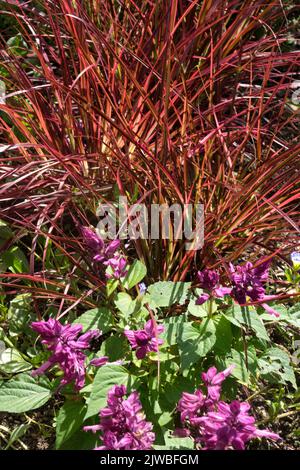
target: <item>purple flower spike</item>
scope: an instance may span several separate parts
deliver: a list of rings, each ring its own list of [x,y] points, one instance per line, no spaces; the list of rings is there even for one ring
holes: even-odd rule
[[[151,450],[155,439],[155,435],[152,431],[153,427],[151,423],[146,421],[139,398],[138,392],[134,391],[126,398],[127,393],[125,385],[120,386],[116,385],[108,392],[107,407],[101,410],[99,414],[100,420],[100,424],[92,426],[87,426],[83,428],[86,431],[90,431],[94,432],[101,431],[101,435],[102,445],[96,448],[96,450]]]
[[[198,271],[197,275],[199,283],[199,287],[209,292],[202,293],[196,301],[196,305],[202,305],[211,298],[216,297],[222,298],[225,295],[230,294],[232,289],[231,288],[223,287],[219,285],[219,276],[218,272],[214,270],[205,269],[202,271]]]
[[[254,268],[252,262],[248,262],[244,265],[235,267],[230,263],[231,279],[233,286],[231,295],[238,303],[244,305],[247,301],[247,296],[253,301],[260,301],[264,299],[265,295],[265,290],[262,284],[268,279],[269,262],[264,262],[255,268]]]
[[[126,329],[124,332],[131,345],[132,349],[136,350],[136,355],[138,359],[143,359],[149,351],[158,352],[159,346],[163,344],[163,340],[156,337],[163,332],[165,328],[161,325],[154,325],[154,321],[150,320],[144,325],[144,330],[132,330]]]
[[[61,386],[68,384],[74,380],[76,389],[83,388],[85,381],[85,355],[82,350],[89,348],[91,340],[101,335],[100,330],[92,330],[80,336],[82,325],[78,324],[72,325],[71,324],[63,325],[57,320],[51,318],[47,321],[33,322],[31,325],[34,330],[41,335],[42,342],[52,354],[48,360],[39,368],[31,373],[34,376],[41,375],[52,366],[56,364],[63,370],[64,376],[61,382]]]
[[[205,402],[206,398],[200,390],[196,390],[194,394],[183,392],[182,397],[179,402],[177,408],[181,415],[181,421],[184,422],[187,418],[191,419],[197,416],[199,411],[205,406]]]
[[[216,367],[211,367],[206,373],[202,373],[201,377],[203,381],[207,388],[208,397],[215,401],[219,400],[221,392],[221,386],[224,381],[231,373],[235,366],[232,365],[218,374]]]
[[[81,227],[81,230],[83,237],[85,243],[89,249],[93,257],[93,260],[99,262],[103,262],[107,261],[114,256],[115,252],[119,249],[120,245],[120,240],[114,240],[110,242],[106,241],[106,242],[93,230],[87,227]]]
[[[181,429],[175,429],[175,435],[188,436],[193,438],[196,445],[208,450],[221,450],[234,449],[241,450],[245,449],[245,444],[251,439],[257,437],[264,437],[275,440],[280,438],[278,435],[267,430],[260,430],[255,427],[255,418],[249,415],[250,405],[239,401],[235,400],[228,404],[220,400],[221,390],[222,383],[230,374],[234,366],[231,366],[219,373],[215,367],[211,367],[208,371],[202,374],[202,379],[207,389],[207,395],[203,394],[201,390],[197,390],[194,394],[187,393],[183,393],[177,407],[181,414],[181,421],[184,427]]]
[[[106,277],[109,278],[119,279],[123,277],[127,274],[128,270],[126,269],[127,265],[127,261],[126,258],[117,253],[113,257],[103,263],[107,266],[110,266],[113,272],[112,274],[106,273]]]
[[[251,439],[257,437],[266,437],[274,440],[281,439],[278,435],[267,430],[260,430],[256,429],[254,417],[249,415],[250,405],[247,403],[235,400],[229,404],[222,402],[217,403],[217,410],[208,412],[206,416],[198,419],[198,423],[200,426],[202,435],[199,440],[205,444],[205,449],[216,450],[225,450],[230,449],[241,450],[245,450],[245,444]]]
[[[198,271],[197,274],[198,279],[200,288],[206,289],[210,291],[212,291],[216,286],[219,282],[219,275],[216,271],[207,269],[202,270],[204,271]]]

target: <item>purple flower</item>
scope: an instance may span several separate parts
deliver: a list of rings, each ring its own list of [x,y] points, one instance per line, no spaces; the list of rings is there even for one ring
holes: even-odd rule
[[[146,421],[139,398],[138,392],[134,391],[126,398],[127,393],[125,385],[120,386],[116,385],[108,392],[107,407],[101,410],[99,414],[100,420],[100,424],[93,426],[87,426],[83,428],[86,431],[101,432],[102,445],[95,450],[147,450],[151,449],[156,436],[152,431],[153,427],[151,423]]]
[[[300,265],[300,252],[295,251],[293,252],[292,252],[290,256],[291,256],[292,263],[295,265]]]
[[[201,305],[211,298],[215,296],[216,297],[222,297],[227,294],[230,294],[232,288],[223,287],[219,285],[219,274],[214,270],[205,269],[202,271],[198,271],[197,275],[199,283],[200,288],[207,290],[208,292],[202,293],[196,301],[196,305]]]
[[[203,449],[216,450],[236,449],[241,450],[245,449],[245,444],[251,439],[257,437],[264,437],[272,439],[279,439],[278,435],[267,430],[258,430],[255,425],[255,419],[249,414],[250,404],[237,401],[233,401],[229,404],[219,400],[221,393],[221,386],[223,382],[230,374],[234,366],[231,366],[218,374],[216,367],[211,367],[206,373],[202,373],[202,379],[207,389],[207,395],[198,390],[193,394],[187,393],[183,393],[177,407],[181,414],[181,421],[185,428],[175,430],[175,435],[189,436],[194,438],[196,444],[201,445]]]
[[[194,394],[192,394],[185,392],[182,393],[182,396],[177,406],[178,411],[181,413],[181,419],[182,423],[187,419],[191,419],[197,416],[200,411],[205,407],[206,403],[206,398],[200,390],[196,390]]]
[[[144,330],[133,330],[125,329],[124,333],[129,341],[131,345],[132,349],[136,350],[136,355],[138,359],[142,359],[146,356],[147,352],[158,352],[159,346],[163,344],[163,340],[157,337],[164,331],[164,326],[155,324],[151,319],[144,325]]]
[[[76,389],[83,388],[85,381],[85,355],[82,350],[89,348],[91,340],[100,336],[101,332],[98,330],[92,330],[80,336],[82,329],[82,325],[78,324],[72,325],[71,324],[63,325],[57,320],[51,318],[47,321],[33,322],[31,325],[34,330],[42,336],[42,344],[46,345],[48,350],[52,352],[50,358],[39,368],[32,373],[33,376],[44,374],[43,373],[55,364],[58,364],[65,374],[61,382],[61,387],[74,380]]]
[[[257,437],[264,437],[276,440],[280,438],[278,435],[267,430],[258,430],[255,425],[255,418],[249,415],[250,405],[247,403],[235,400],[229,404],[222,402],[217,403],[217,407],[216,411],[209,411],[205,416],[198,418],[197,422],[200,434],[197,440],[205,445],[205,449],[216,450],[225,450],[229,449],[244,450],[247,442],[251,439]]]
[[[100,367],[106,364],[109,360],[110,359],[106,356],[102,356],[104,357],[95,358],[90,361],[90,365],[92,365],[96,367]]]
[[[231,365],[226,369],[222,372],[218,373],[216,368],[214,367],[209,368],[207,372],[202,374],[201,376],[204,383],[207,388],[208,397],[215,401],[219,400],[221,392],[221,388],[222,384],[226,378],[230,375],[235,366]]]
[[[125,276],[126,275],[128,270],[126,269],[127,263],[127,262],[126,258],[122,256],[118,253],[114,253],[116,254],[108,260],[104,262],[105,265],[110,267],[112,270],[112,274],[108,273],[106,273],[106,277],[109,278],[119,279]]]
[[[268,279],[269,261],[262,263],[255,268],[251,262],[247,262],[246,265],[234,267],[230,262],[231,279],[233,286],[231,293],[232,297],[240,304],[245,304],[248,296],[253,301],[259,301],[264,299],[265,295],[265,290],[262,284]]]
[[[143,283],[139,283],[138,285],[140,293],[140,295],[146,294],[145,293],[147,289],[147,288],[146,284],[142,282]]]
[[[86,244],[93,256],[93,260],[99,262],[103,262],[109,260],[115,253],[120,246],[120,240],[114,240],[110,242],[106,242],[93,230],[87,227],[81,227],[81,230],[85,244]]]
[[[267,300],[269,300],[273,297],[266,296],[263,284],[267,281],[270,263],[269,259],[260,263],[258,266],[254,267],[252,263],[247,261],[246,265],[234,267],[230,262],[231,279],[233,287],[231,291],[231,296],[241,305],[246,304],[248,296],[253,302]],[[279,313],[265,303],[262,303],[262,307],[270,314],[279,318]]]
[[[198,279],[200,288],[206,289],[210,291],[212,291],[216,286],[219,282],[219,275],[216,271],[207,269],[202,270],[204,271],[198,271],[197,274]]]

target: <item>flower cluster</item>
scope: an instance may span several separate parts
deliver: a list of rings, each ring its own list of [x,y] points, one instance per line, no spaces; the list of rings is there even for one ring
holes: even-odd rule
[[[138,359],[143,359],[149,351],[158,352],[159,346],[163,344],[163,340],[157,337],[158,335],[164,332],[164,326],[155,324],[152,319],[147,321],[142,330],[133,330],[125,329],[124,333],[129,341],[132,349],[136,350],[136,355]]]
[[[231,287],[224,287],[219,285],[219,275],[217,271],[213,270],[205,269],[197,274],[200,287],[206,291],[198,297],[196,304],[200,305],[213,297],[222,297],[225,295],[230,295],[235,301],[241,305],[246,304],[248,298],[253,302],[262,302],[262,305],[269,314],[276,316],[280,316],[276,311],[263,301],[271,300],[273,296],[266,296],[264,285],[268,278],[268,274],[270,263],[269,261],[261,261],[256,267],[250,262],[248,262],[244,265],[235,267],[234,265],[230,263],[230,277]]]
[[[100,330],[91,330],[84,334],[80,335],[83,326],[79,324],[74,325],[70,324],[63,325],[57,320],[51,318],[47,321],[32,322],[31,327],[42,336],[42,344],[46,345],[48,349],[52,354],[48,360],[40,367],[31,374],[34,376],[41,375],[52,366],[56,364],[63,370],[64,376],[61,382],[61,387],[73,381],[74,381],[76,389],[83,388],[85,381],[85,361],[86,357],[82,350],[89,349],[91,340],[101,336]]]
[[[180,413],[183,429],[177,429],[176,434],[180,436],[191,436],[197,445],[204,449],[211,450],[225,450],[229,449],[244,450],[247,442],[252,439],[258,437],[264,437],[275,440],[279,439],[278,435],[267,430],[260,430],[255,427],[255,418],[249,414],[250,408],[249,404],[235,400],[230,403],[220,402],[222,382],[231,374],[232,366],[219,373],[215,367],[211,367],[207,372],[202,374],[202,379],[207,390],[206,396],[200,389],[193,394],[187,393],[183,393],[181,399],[178,404],[178,410]]]
[[[123,277],[128,273],[126,267],[127,263],[126,258],[117,251],[120,246],[120,240],[114,240],[110,242],[105,242],[96,232],[91,229],[87,227],[81,227],[81,230],[83,237],[85,243],[91,253],[93,261],[100,262],[105,266],[110,266],[112,273],[106,273],[106,278],[112,278],[119,279]]]
[[[84,431],[101,432],[102,445],[96,448],[96,450],[147,450],[151,449],[156,436],[152,431],[152,423],[145,421],[145,416],[143,412],[138,393],[134,391],[126,397],[127,391],[124,385],[120,386],[116,385],[108,392],[107,407],[101,410],[99,414],[100,420],[100,424],[92,426],[88,426],[84,427]]]
[[[217,271],[208,269],[204,269],[203,271],[198,271],[197,276],[200,288],[204,289],[204,292],[199,297],[196,302],[197,305],[201,305],[211,298],[214,297],[222,297],[227,294],[230,294],[231,290],[230,288],[219,286],[219,275]]]

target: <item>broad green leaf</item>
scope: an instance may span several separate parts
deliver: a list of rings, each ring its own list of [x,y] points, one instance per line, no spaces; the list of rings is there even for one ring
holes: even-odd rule
[[[250,377],[250,372],[255,374],[256,368],[256,356],[254,347],[249,346],[247,349],[248,368],[247,368],[245,352],[233,349],[232,348],[230,356],[226,358],[226,366],[235,365],[234,369],[232,370],[231,375],[236,378],[242,383],[248,385]]]
[[[119,311],[123,314],[125,318],[127,318],[131,315],[132,315],[135,310],[136,306],[136,301],[132,299],[130,295],[126,293],[122,292],[120,294],[119,292],[115,301],[115,304]]]
[[[17,373],[26,371],[31,369],[33,367],[29,362],[25,361],[18,351],[12,348],[9,348],[0,353],[0,371],[7,373]]]
[[[197,289],[196,292],[197,296],[193,297],[190,301],[188,305],[187,312],[191,314],[192,316],[197,317],[204,318],[216,312],[217,310],[217,304],[212,300],[210,300],[201,305],[196,305],[196,302],[200,294],[203,292],[202,289]]]
[[[110,362],[112,362],[123,358],[128,351],[129,345],[127,338],[123,335],[118,334],[114,334],[108,338],[102,343],[101,347],[100,352],[97,356],[108,356]]]
[[[81,401],[66,401],[59,411],[56,421],[56,449],[60,448],[62,444],[70,438],[78,428],[82,427],[86,411],[86,405]]]
[[[231,349],[231,345],[233,337],[232,334],[232,330],[231,323],[222,315],[217,315],[213,317],[216,328],[216,342],[214,346],[214,350],[218,353],[225,353]]]
[[[243,352],[234,350],[232,350],[231,355],[231,357],[227,358],[226,361],[226,365],[228,368],[231,364],[235,366],[232,372],[231,371],[231,375],[238,379],[241,383],[246,384],[248,384],[249,380],[249,373],[246,366],[245,356]]]
[[[145,275],[146,277],[147,271],[146,266],[140,261],[139,260],[135,260],[132,265],[131,265],[125,278],[123,282],[122,282],[124,286],[126,289],[130,289],[136,285],[144,279]]]
[[[1,257],[8,269],[14,273],[25,273],[29,271],[29,265],[26,257],[23,252],[19,247],[15,246],[13,246],[3,253],[2,252]]]
[[[258,361],[259,366],[261,375],[263,376],[272,383],[277,383],[279,382],[284,384],[287,382],[291,383],[296,390],[297,388],[295,374],[291,365],[290,358],[288,354],[284,351],[279,348],[273,347],[266,350],[260,357]]]
[[[170,345],[174,345],[177,344],[179,335],[182,335],[183,327],[183,326],[187,321],[186,315],[183,314],[175,317],[171,317],[164,319],[163,325],[165,329],[163,333],[159,336]]]
[[[108,364],[101,367],[96,374],[94,380],[92,389],[91,394],[88,400],[88,407],[85,419],[98,414],[100,409],[105,407],[107,403],[107,392],[115,385],[119,385],[123,384],[126,385],[129,379],[128,371],[123,367],[119,365],[112,365]]]
[[[119,280],[118,279],[110,278],[112,279],[108,279],[108,281],[106,283],[106,291],[107,297],[110,297],[114,291],[115,291],[119,284]]]
[[[106,332],[110,331],[113,325],[113,317],[109,309],[105,307],[101,307],[93,309],[87,311],[76,319],[73,323],[76,324],[81,324],[83,327],[83,332],[93,329],[98,329],[102,331],[102,333],[106,333]]]
[[[62,443],[59,450],[80,450],[78,451],[87,450],[93,450],[96,446],[99,439],[99,435],[92,432],[86,432],[81,429],[77,429],[71,436],[70,438]]]
[[[191,284],[190,282],[180,282],[164,281],[160,281],[153,284],[148,287],[149,299],[150,306],[154,307],[168,307],[174,304],[184,304],[188,296],[189,291]]]
[[[36,379],[27,374],[22,374],[9,381],[3,381],[0,385],[0,411],[15,413],[20,413],[39,408],[49,400],[51,396],[51,390],[44,385],[38,383]]]
[[[167,435],[164,436],[165,441],[165,445],[161,446],[162,445],[154,445],[154,449],[159,450],[193,450],[194,448],[194,443],[193,439],[189,438],[180,438],[174,437]]]
[[[180,356],[181,366],[183,370],[189,369],[191,365],[198,361],[201,357],[205,357],[208,352],[212,349],[216,341],[216,337],[215,333],[216,329],[213,320],[209,319],[205,319],[201,324],[199,328],[194,327],[192,324],[188,323],[184,324],[181,336],[178,339],[178,344],[180,352]]]
[[[265,340],[270,342],[270,338],[262,321],[260,317],[256,311],[253,307],[249,307],[248,312],[242,310],[240,306],[234,305],[230,313],[225,313],[225,318],[235,325],[238,326],[245,326],[252,329],[256,333],[257,337]]]
[[[29,328],[30,321],[33,320],[31,304],[31,294],[20,294],[11,300],[7,315],[9,322],[9,332],[10,336],[14,336],[19,335],[26,332]]]

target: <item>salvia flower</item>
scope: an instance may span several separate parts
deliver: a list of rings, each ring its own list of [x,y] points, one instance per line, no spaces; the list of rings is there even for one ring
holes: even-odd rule
[[[222,297],[227,294],[231,293],[231,288],[223,287],[219,285],[219,275],[217,271],[208,269],[204,269],[203,271],[198,271],[197,276],[200,288],[204,289],[207,292],[203,292],[196,301],[196,305],[201,305],[211,298],[214,297]]]
[[[158,352],[159,346],[163,344],[163,340],[157,337],[160,334],[164,332],[164,326],[155,324],[154,323],[151,318],[144,326],[144,329],[140,330],[133,330],[125,329],[124,333],[129,341],[132,349],[136,350],[136,355],[138,359],[143,359],[149,351]]]
[[[184,392],[181,399],[178,404],[177,408],[181,415],[181,421],[184,427],[175,431],[176,436],[189,436],[193,438],[197,446],[201,446],[202,449],[217,450],[237,449],[241,450],[245,449],[245,444],[251,439],[257,437],[264,437],[275,440],[280,438],[278,435],[267,430],[260,430],[255,427],[255,418],[249,414],[250,408],[249,404],[235,400],[228,404],[220,400],[222,383],[230,374],[234,366],[231,366],[219,373],[215,367],[211,367],[208,371],[202,374],[202,379],[207,390],[206,395],[199,389],[193,394]]]
[[[217,369],[214,367],[209,368],[207,372],[203,372],[201,376],[204,383],[207,388],[207,394],[209,398],[215,401],[220,399],[220,397],[222,384],[225,380],[231,373],[234,368],[233,364],[223,371],[218,373]]]
[[[107,261],[114,256],[115,252],[119,249],[120,245],[120,240],[105,241],[93,230],[87,227],[81,227],[82,236],[86,245],[89,249],[92,255],[94,261],[103,262]]]
[[[103,357],[98,357],[93,359],[90,361],[90,365],[92,365],[96,367],[100,367],[108,363],[109,359],[107,356],[101,356]]]
[[[252,302],[270,300],[274,297],[265,295],[264,283],[267,282],[270,263],[270,260],[260,262],[258,266],[254,267],[252,263],[248,262],[242,266],[234,266],[230,263],[231,280],[233,285],[230,295],[241,305],[245,304],[247,301],[247,296]],[[264,301],[261,305],[271,315],[278,317],[280,314],[267,304]]]
[[[127,396],[127,391],[124,385],[120,386],[116,385],[108,392],[107,407],[101,410],[99,414],[100,420],[100,424],[93,426],[87,426],[83,428],[86,431],[101,432],[102,445],[96,448],[96,450],[150,450],[155,440],[155,435],[152,431],[153,427],[151,423],[146,421],[142,408],[138,393],[135,391]]]
[[[230,449],[241,450],[245,450],[245,444],[250,440],[257,437],[264,437],[275,440],[280,438],[278,435],[267,430],[258,430],[255,425],[255,418],[249,415],[250,406],[249,403],[234,400],[229,404],[222,402],[217,403],[216,407],[216,411],[210,411],[203,417],[199,418],[197,423],[199,426],[200,432],[199,441],[205,445],[205,449],[216,450],[225,450]]]
[[[112,271],[112,273],[106,272],[106,276],[108,279],[112,278],[116,279],[120,279],[126,275],[128,271],[127,266],[127,259],[118,253],[115,253],[113,257],[104,262],[105,265],[110,267]]]
[[[231,293],[232,297],[240,304],[245,304],[248,296],[253,301],[259,301],[264,299],[265,295],[265,290],[262,284],[268,279],[269,262],[261,263],[258,267],[254,267],[251,262],[247,262],[244,266],[234,266],[230,263],[231,280],[233,285]]]
[[[83,388],[85,381],[85,361],[86,357],[82,350],[89,349],[91,340],[100,336],[101,332],[98,330],[91,330],[84,334],[81,334],[82,329],[82,325],[78,324],[69,324],[63,325],[57,320],[51,318],[47,321],[33,322],[31,325],[34,330],[41,335],[42,342],[52,354],[48,360],[39,368],[32,373],[33,376],[40,375],[56,364],[63,370],[64,376],[61,382],[61,387],[73,381],[74,381],[76,389]]]

